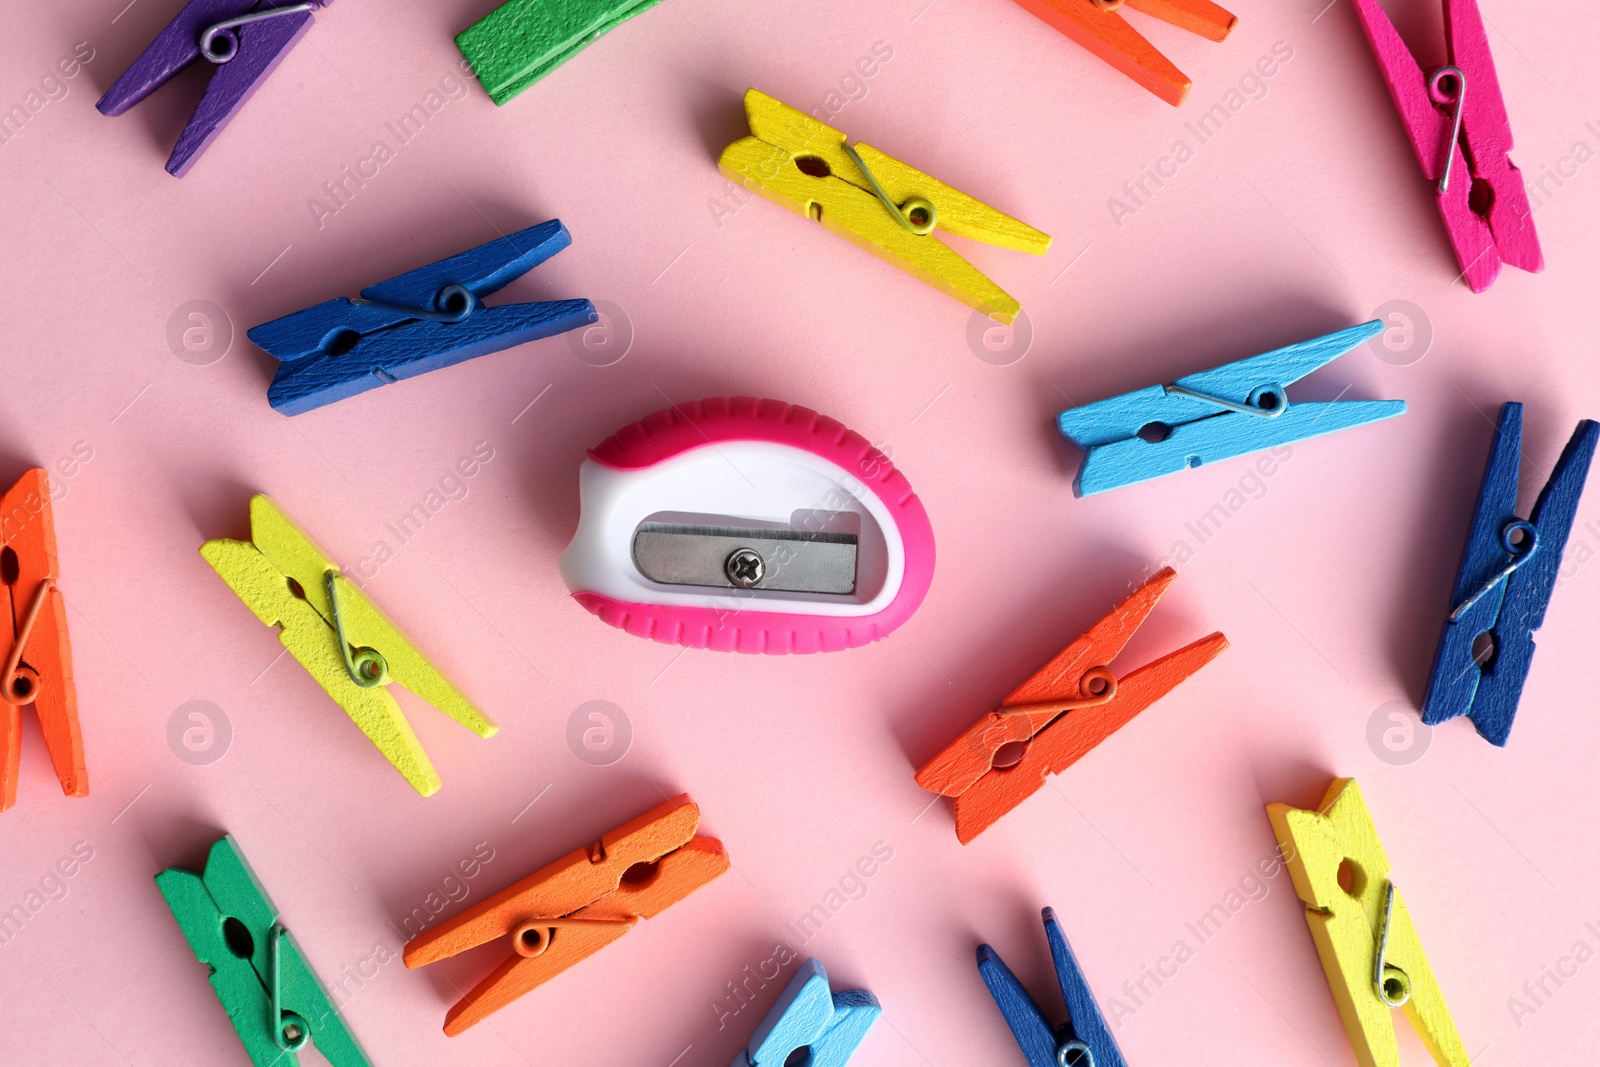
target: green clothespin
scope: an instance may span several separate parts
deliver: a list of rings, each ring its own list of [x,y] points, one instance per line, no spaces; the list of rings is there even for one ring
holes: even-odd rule
[[[502,105],[616,26],[654,6],[660,0],[512,0],[455,37],[458,47],[497,106]]]
[[[305,960],[292,936],[279,924],[277,910],[230,834],[213,844],[203,874],[175,867],[163,871],[154,879],[197,958],[211,969],[210,981],[255,1067],[299,1067],[297,1052],[313,1039],[322,1056],[334,1067],[371,1067],[371,1061],[341,1020],[324,987]]]

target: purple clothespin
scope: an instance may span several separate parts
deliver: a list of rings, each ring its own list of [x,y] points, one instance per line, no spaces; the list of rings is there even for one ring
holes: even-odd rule
[[[275,3],[271,0],[191,0],[95,105],[106,116],[117,116],[137,104],[198,58],[206,59],[217,67],[192,117],[181,134],[165,167],[169,173],[181,177],[311,25],[314,11],[332,0]]]

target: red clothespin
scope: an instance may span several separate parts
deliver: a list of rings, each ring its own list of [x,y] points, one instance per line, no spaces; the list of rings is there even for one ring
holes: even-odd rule
[[[1183,103],[1191,87],[1191,80],[1123,18],[1119,10],[1125,2],[1128,7],[1215,42],[1223,41],[1235,26],[1238,18],[1210,0],[1015,0],[1023,8],[1174,107]]]
[[[30,469],[0,500],[0,636],[0,714],[5,715],[0,742],[0,812],[15,804],[20,758],[23,707],[33,705],[54,767],[66,796],[87,797],[89,789],[79,723],[64,600],[57,586],[59,566],[47,475],[41,468]]]
[[[628,932],[639,918],[650,918],[727,871],[730,863],[721,841],[696,834],[701,812],[686,793],[653,809],[567,855],[408,943],[403,955],[407,967],[423,966],[504,937],[514,952],[448,1011],[443,1032],[453,1037]]]
[[[1043,786],[1045,775],[1061,772],[1229,647],[1226,637],[1219,631],[1120,677],[1107,668],[1147,618],[1178,573],[1168,566],[1158,573],[1004,699],[1001,708],[989,711],[916,773],[917,783],[927,790],[954,798],[957,839],[966,844]]]
[[[1443,0],[1448,62],[1425,74],[1376,0],[1351,0],[1427,181],[1436,183],[1436,202],[1465,279],[1474,292],[1482,292],[1495,282],[1503,262],[1536,274],[1545,267],[1523,179],[1508,157],[1514,141],[1484,26],[1475,0]]]

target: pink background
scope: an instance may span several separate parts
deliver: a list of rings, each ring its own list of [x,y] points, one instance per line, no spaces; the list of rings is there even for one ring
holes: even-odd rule
[[[792,5],[671,0],[611,34],[501,110],[470,84],[319,228],[308,203],[460,66],[451,35],[492,9],[492,0],[336,4],[182,182],[161,170],[204,74],[110,121],[92,103],[178,9],[174,0],[69,0],[13,7],[0,65],[0,106],[19,102],[83,40],[95,57],[0,150],[5,187],[0,481],[89,449],[55,506],[93,796],[62,798],[30,718],[18,806],[0,819],[0,909],[24,901],[79,841],[93,855],[0,951],[0,1062],[31,1064],[245,1064],[243,1052],[150,878],[166,865],[197,865],[221,831],[235,833],[324,980],[377,968],[344,1002],[353,1029],[379,1064],[727,1064],[793,972],[792,964],[719,1027],[717,1000],[783,942],[884,1006],[856,1061],[881,1065],[1022,1063],[972,961],[988,939],[1058,1013],[1036,909],[1054,904],[1131,1065],[1353,1063],[1289,880],[1249,878],[1274,848],[1264,803],[1315,804],[1334,774],[1359,778],[1468,1049],[1490,1067],[1574,1061],[1600,1037],[1600,964],[1587,965],[1516,1020],[1507,1002],[1598,929],[1593,624],[1599,593],[1600,488],[1586,498],[1509,749],[1494,750],[1462,720],[1434,731],[1422,759],[1381,743],[1420,697],[1499,403],[1526,402],[1529,501],[1580,416],[1600,414],[1591,330],[1600,222],[1600,101],[1590,4],[1483,2],[1525,174],[1561,167],[1537,213],[1549,270],[1469,294],[1348,4],[1243,2],[1235,35],[1216,45],[1130,14],[1196,83],[1183,110],[1165,106],[1005,0],[830,0]],[[586,447],[671,401],[733,393],[771,396],[822,410],[890,450],[932,514],[940,560],[928,601],[896,636],[861,650],[802,659],[685,652],[609,630],[568,598],[554,563],[577,521],[576,469]],[[553,216],[570,226],[575,245],[504,296],[609,300],[634,332],[625,359],[598,368],[558,337],[285,420],[264,401],[273,362],[244,340],[245,328]],[[494,857],[468,885],[473,902],[680,790],[693,794],[736,869],[458,1040],[440,1033],[445,1008],[492,966],[498,947],[419,971],[365,962],[482,842]],[[204,538],[246,535],[248,494],[267,490],[350,569],[480,441],[494,458],[366,583],[371,593],[503,727],[487,742],[401,696],[445,783],[421,800],[199,558]],[[966,308],[764,200],[740,208],[714,157],[745,130],[739,95],[751,83],[807,111],[854,87],[833,124],[1056,236],[1047,259],[951,241],[1027,308],[1032,348],[976,358]],[[1069,489],[1076,459],[1052,431],[1055,411],[1351,325],[1392,300],[1410,301],[1412,333],[1351,353],[1305,383],[1299,396],[1404,397],[1405,417],[1303,445],[1267,479],[1237,461],[1081,501]],[[1219,628],[1234,647],[967,848],[911,777],[919,764],[1101,613],[1182,539],[1194,551],[1123,668]],[[1119,228],[1108,205],[1281,40],[1293,57]],[[567,744],[568,719],[589,700],[613,701],[632,723],[631,749],[606,768],[584,764]],[[213,702],[232,725],[231,748],[204,767],[176,758],[167,725],[188,700]],[[194,299],[225,309],[232,345],[177,359],[167,326]],[[1430,63],[1442,56],[1435,4],[1407,0],[1400,25]],[[807,944],[786,927],[842,884],[854,895]],[[1124,992],[1182,939],[1194,954],[1149,998]],[[1186,927],[1241,886],[1254,893],[1204,945]],[[1185,525],[1230,498],[1238,507],[1203,545]],[[894,857],[858,888],[848,872],[881,841]],[[878,41],[894,54],[858,83],[850,74]],[[1405,1030],[1405,1063],[1427,1058]]]

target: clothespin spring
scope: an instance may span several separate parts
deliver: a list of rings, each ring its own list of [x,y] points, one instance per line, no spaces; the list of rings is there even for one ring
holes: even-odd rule
[[[1439,193],[1447,191],[1451,175],[1453,162],[1463,122],[1466,79],[1465,73],[1455,66],[1446,65],[1439,68],[1429,78],[1428,87],[1430,98],[1437,104],[1454,104],[1452,127],[1446,147],[1446,156],[1442,176],[1438,186]],[[1443,82],[1450,78],[1455,79],[1456,93],[1453,101],[1446,93]]]
[[[449,284],[440,289],[434,300],[438,310],[431,310],[388,303],[360,297],[350,300],[353,305],[368,306],[403,313],[416,318],[451,323],[463,322],[481,306],[473,292],[462,284]]]
[[[855,149],[846,142],[843,147],[871,186],[874,192],[889,212],[903,228],[918,236],[925,236],[932,232],[936,225],[937,214],[934,205],[925,198],[910,198],[902,205],[897,205],[887,194]]]
[[[1043,714],[1059,715],[1065,712],[1107,704],[1115,697],[1118,683],[1116,677],[1107,667],[1099,666],[1085,671],[1079,682],[1080,691],[1086,695],[1074,700],[1056,701],[1010,706],[999,709],[998,714],[1005,717],[1029,716]]]
[[[553,942],[556,930],[562,928],[606,927],[631,926],[632,922],[623,920],[575,919],[557,918],[553,919],[533,919],[524,922],[517,927],[512,936],[514,951],[526,958],[535,958],[543,954]]]
[[[1409,999],[1411,990],[1408,977],[1401,970],[1386,965],[1385,959],[1395,892],[1393,882],[1386,880],[1380,930],[1374,963],[1373,980],[1376,991],[1385,1004],[1392,1008],[1402,1007]]]
[[[20,670],[23,652],[47,597],[54,586],[54,579],[45,579],[42,583],[16,638],[14,645],[5,665],[4,673],[0,675],[0,698],[15,706],[25,706],[34,702],[40,693],[29,677],[22,674]]]
[[[326,575],[327,590],[339,645],[348,675],[355,684],[363,688],[370,688],[385,684],[389,681],[387,663],[383,656],[374,649],[363,647],[354,650],[354,656],[345,635],[342,618],[339,608],[336,580],[338,572],[330,569]]]
[[[1504,580],[1508,579],[1513,572],[1532,557],[1538,548],[1538,533],[1536,527],[1526,520],[1515,519],[1503,525],[1500,536],[1501,544],[1510,557],[1504,566],[1455,608],[1449,616],[1449,622],[1456,622],[1470,607]],[[1514,539],[1521,533],[1521,540]]]
[[[1203,401],[1231,411],[1267,418],[1279,417],[1288,409],[1289,403],[1285,392],[1281,386],[1275,385],[1263,386],[1252,392],[1246,403],[1242,404],[1225,398],[1195,391],[1173,384],[1165,384],[1164,392]]]
[[[1094,1067],[1095,1062],[1093,1053],[1090,1047],[1082,1041],[1074,1040],[1062,1043],[1058,1046],[1056,1057],[1058,1067]],[[1119,5],[1122,0],[1116,0]]]
[[[281,922],[275,922],[269,930],[268,943],[269,989],[271,1014],[270,1021],[275,1044],[283,1051],[296,1052],[303,1048],[310,1039],[310,1032],[303,1019],[296,1013],[282,1010],[278,943],[281,937],[287,932]]]
[[[229,31],[257,21],[315,10],[320,4],[312,2],[304,2],[288,6],[263,10],[220,22],[206,28],[200,35],[199,46],[202,56],[213,64],[221,65],[230,61],[237,55],[239,44],[237,35]],[[224,47],[218,48],[219,39]]]

